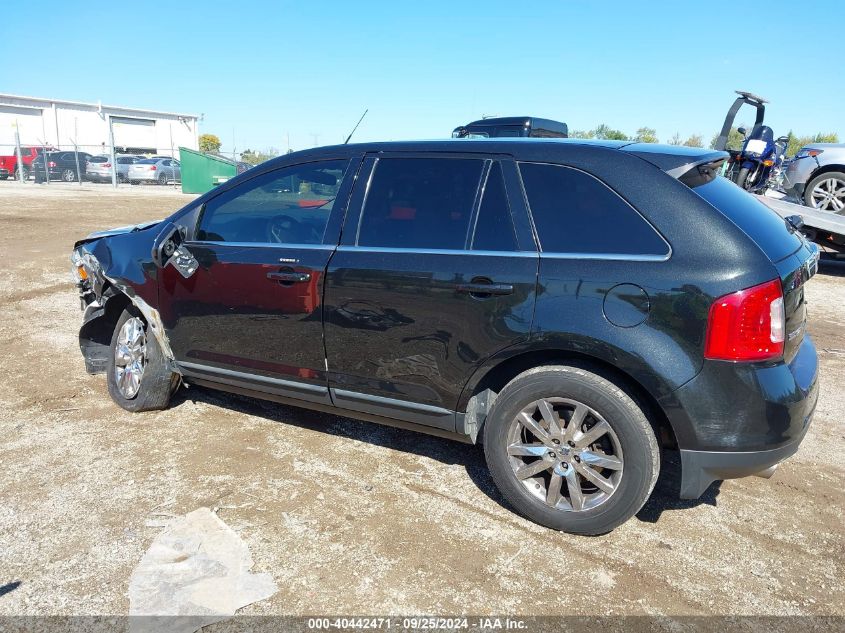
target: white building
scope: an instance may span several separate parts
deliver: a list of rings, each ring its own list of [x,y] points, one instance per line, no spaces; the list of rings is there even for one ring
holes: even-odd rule
[[[109,126],[111,121],[117,152],[125,153],[178,155],[178,147],[183,146],[194,150],[198,149],[197,130],[197,116],[193,115],[72,101],[21,96],[0,93],[0,154],[9,154],[8,147],[14,146],[16,125],[19,132],[21,145],[48,145],[63,149],[73,149],[74,143],[83,151],[95,154],[107,152],[109,147]]]

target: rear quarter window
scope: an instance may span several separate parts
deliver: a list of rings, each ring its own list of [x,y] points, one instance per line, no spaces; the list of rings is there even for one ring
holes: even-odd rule
[[[630,257],[642,256],[655,257],[667,257],[670,252],[669,245],[643,217],[627,202],[600,180],[582,171],[567,166],[522,162],[519,166],[531,214],[543,252],[551,253]]]
[[[790,255],[800,248],[801,242],[798,236],[788,230],[784,220],[775,212],[750,194],[723,177],[719,176],[707,183],[696,186],[692,190],[724,215],[753,240],[772,262],[776,262]]]

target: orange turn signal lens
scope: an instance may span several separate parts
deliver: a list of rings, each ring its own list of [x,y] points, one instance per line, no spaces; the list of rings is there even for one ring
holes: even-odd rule
[[[772,160],[764,160],[763,163],[766,166],[772,166],[774,161]]]
[[[80,279],[80,280],[84,281],[88,279],[88,275],[83,265],[82,266],[81,264],[77,266],[77,273]]]

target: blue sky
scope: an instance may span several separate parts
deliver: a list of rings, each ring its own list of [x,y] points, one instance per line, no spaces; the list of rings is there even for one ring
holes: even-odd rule
[[[661,140],[698,133],[708,142],[720,126],[737,88],[768,97],[767,122],[779,134],[835,131],[845,141],[845,84],[841,64],[845,4],[841,0],[801,3],[775,0],[764,3],[638,2],[472,2],[429,0],[425,2],[282,2],[86,2],[5,0],[0,18],[0,92],[205,114],[199,130],[220,135],[226,149],[265,148],[295,149],[341,142],[366,107],[370,111],[353,140],[445,137],[453,127],[484,115],[533,115],[564,120],[573,129],[589,129],[603,122],[631,134],[644,125],[655,128]],[[738,121],[753,122],[753,114],[741,114]]]

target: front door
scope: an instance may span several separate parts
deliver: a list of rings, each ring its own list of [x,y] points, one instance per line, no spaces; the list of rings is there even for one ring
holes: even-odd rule
[[[508,202],[508,173],[517,178],[511,160],[480,156],[404,155],[380,155],[366,158],[352,198],[340,247],[331,259],[326,276],[325,307],[326,350],[333,401],[338,406],[451,430],[455,430],[455,411],[460,393],[473,371],[496,352],[527,338],[531,327],[536,288],[538,257],[528,222],[517,219]]]
[[[185,245],[198,262],[197,272],[185,279],[171,265],[163,269],[160,297],[162,317],[176,360],[186,375],[318,402],[329,402],[322,334],[322,309],[323,273],[338,240],[340,221],[329,221],[344,210],[339,207],[348,199],[352,160],[338,159],[296,165],[261,174],[209,200],[202,208],[194,236]]]

